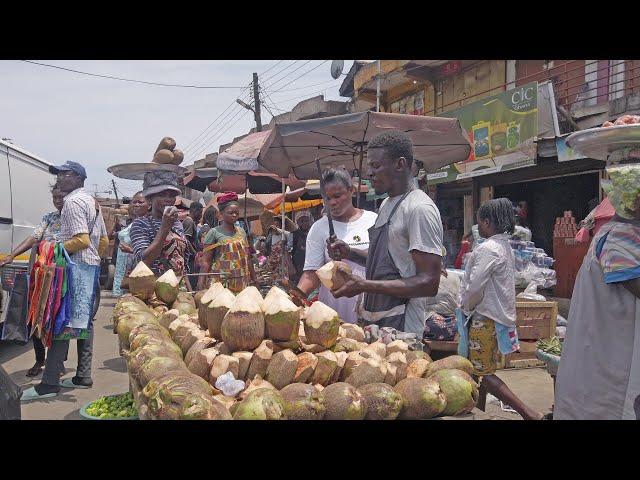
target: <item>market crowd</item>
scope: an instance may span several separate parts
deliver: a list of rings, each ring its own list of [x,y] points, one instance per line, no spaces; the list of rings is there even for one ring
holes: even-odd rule
[[[355,187],[347,170],[333,168],[324,172],[325,212],[301,210],[283,224],[268,210],[260,218],[260,235],[254,234],[243,216],[236,193],[218,194],[215,207],[193,202],[182,220],[175,201],[180,191],[178,175],[167,171],[146,173],[142,190],[130,200],[128,223],[117,233],[118,245],[113,295],[120,296],[126,289],[127,274],[141,260],[158,276],[172,268],[178,277],[186,276],[191,290],[205,290],[213,280],[223,281],[234,294],[257,281],[262,272],[278,272],[310,299],[316,298],[336,310],[343,322],[358,323],[373,335],[410,335],[420,341],[435,331],[459,334],[458,353],[470,359],[482,395],[492,394],[518,412],[525,419],[540,419],[544,416],[521,401],[495,373],[504,355],[520,350],[516,324],[515,256],[509,242],[528,232],[520,224],[527,207],[516,207],[506,198],[487,201],[477,210],[475,230],[479,241],[464,241],[455,267],[464,271],[446,271],[442,221],[436,203],[415,183],[416,165],[409,135],[394,130],[376,136],[368,143],[367,172],[376,194],[388,196],[375,212],[354,206]],[[554,418],[581,419],[627,418],[640,407],[640,362],[636,344],[640,341],[640,192],[635,189],[633,201],[615,209],[615,215],[596,232],[576,282],[557,382]],[[56,210],[44,216],[42,225],[12,253],[13,257],[45,239],[60,240],[75,261],[99,266],[106,236],[103,219],[93,198],[82,188],[86,174],[80,165],[70,162],[53,170],[58,180],[51,194]],[[61,387],[91,387],[92,321],[83,331],[54,342],[45,359],[44,346],[33,336],[37,362],[27,374],[38,375],[44,366],[42,383],[26,394],[28,399],[57,394]],[[321,284],[316,271],[332,259],[348,263],[352,273],[339,272],[344,277],[339,288],[330,291]],[[59,383],[70,338],[77,338],[79,362],[75,377]],[[327,211],[331,214],[335,236],[330,238]]]

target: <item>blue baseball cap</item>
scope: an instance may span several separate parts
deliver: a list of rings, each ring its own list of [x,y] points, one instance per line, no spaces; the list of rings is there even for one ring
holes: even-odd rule
[[[64,164],[59,166],[49,166],[49,172],[55,175],[62,171],[71,171],[75,173],[79,176],[86,179],[87,177],[86,171],[84,167],[80,164],[72,161],[68,161]]]

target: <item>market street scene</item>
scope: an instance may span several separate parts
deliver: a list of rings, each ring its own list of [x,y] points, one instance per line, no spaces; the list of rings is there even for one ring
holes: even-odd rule
[[[0,117],[0,420],[398,420],[539,421],[640,419],[640,60],[245,60],[107,61],[1,60],[0,100],[11,114]]]

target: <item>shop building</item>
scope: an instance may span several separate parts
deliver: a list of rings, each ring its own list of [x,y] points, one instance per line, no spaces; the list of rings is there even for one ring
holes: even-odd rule
[[[356,111],[375,109],[379,101],[381,111],[419,115],[439,115],[458,118],[472,141],[474,148],[468,161],[428,173],[425,188],[441,209],[448,265],[453,263],[463,237],[470,232],[479,205],[492,198],[505,197],[524,207],[528,217],[523,221],[532,229],[532,240],[550,256],[554,256],[554,220],[570,210],[578,223],[603,197],[598,183],[604,174],[604,162],[576,156],[565,144],[564,139],[574,131],[598,126],[625,113],[638,113],[640,109],[640,62],[627,60],[381,60],[359,66],[353,76],[344,80],[353,83],[351,108]]]

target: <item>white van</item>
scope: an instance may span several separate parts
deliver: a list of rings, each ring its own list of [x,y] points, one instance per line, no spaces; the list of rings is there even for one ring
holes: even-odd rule
[[[39,157],[7,141],[0,140],[0,259],[5,257],[29,235],[33,232],[34,227],[41,221],[44,214],[54,210],[50,190],[56,179],[49,171],[50,163]],[[15,258],[14,265],[27,267],[29,259],[29,252]],[[2,290],[2,300],[6,300],[6,292]],[[4,307],[4,301],[0,304]]]

